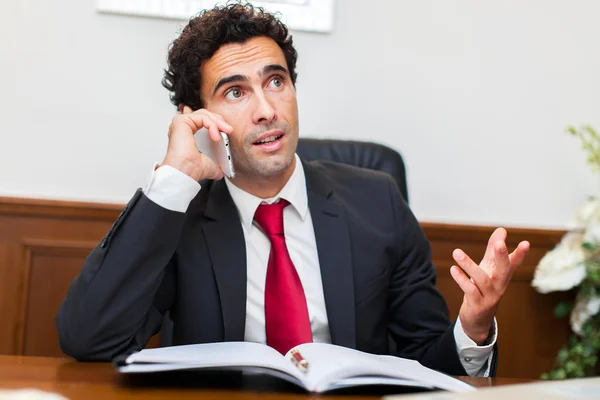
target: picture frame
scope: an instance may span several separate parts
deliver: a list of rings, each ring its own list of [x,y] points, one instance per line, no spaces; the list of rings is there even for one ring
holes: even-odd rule
[[[266,0],[262,1],[249,1],[256,6],[263,7],[266,11],[280,13],[282,21],[292,30],[327,33],[332,32],[334,19],[334,0]],[[103,13],[111,13],[138,16],[183,20],[187,20],[201,10],[212,8],[217,4],[221,5],[226,4],[226,0],[217,1],[213,0],[96,0],[96,11]]]

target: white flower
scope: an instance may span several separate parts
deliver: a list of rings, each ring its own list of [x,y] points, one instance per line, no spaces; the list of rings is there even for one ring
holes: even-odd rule
[[[584,244],[585,243],[590,243],[596,245],[600,244],[600,223],[596,221],[593,221],[587,228],[585,231],[583,239]]]
[[[584,230],[591,224],[597,225],[596,224],[600,223],[600,200],[596,198],[590,198],[581,208],[577,210],[574,216],[572,221],[568,225],[569,230]]]
[[[580,284],[586,275],[586,271],[584,263],[586,255],[582,247],[583,241],[583,232],[569,232],[564,236],[559,244],[553,249],[544,255],[536,268],[532,284],[538,292],[543,293],[568,290]]]
[[[578,295],[575,306],[571,313],[570,320],[572,330],[577,334],[581,335],[582,327],[589,318],[597,314],[600,309],[600,297],[594,296],[590,298]]]

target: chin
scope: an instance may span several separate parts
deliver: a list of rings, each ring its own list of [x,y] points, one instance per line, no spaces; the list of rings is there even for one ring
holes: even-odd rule
[[[275,176],[285,172],[290,168],[293,162],[294,158],[293,152],[291,155],[282,155],[272,156],[265,160],[257,161],[253,169],[261,176]]]

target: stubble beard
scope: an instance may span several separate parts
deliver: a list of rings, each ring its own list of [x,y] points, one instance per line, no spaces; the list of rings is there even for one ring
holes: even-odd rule
[[[243,145],[243,149],[231,149],[234,162],[236,162],[236,174],[238,174],[258,179],[276,176],[285,172],[292,165],[295,155],[296,146],[292,142],[294,139],[291,134],[289,124],[281,123],[277,121],[249,134],[244,138]],[[283,131],[285,135],[284,137],[287,142],[285,146],[276,154],[268,156],[264,159],[256,159],[251,156],[251,150],[255,142],[260,135],[274,129],[279,129]]]

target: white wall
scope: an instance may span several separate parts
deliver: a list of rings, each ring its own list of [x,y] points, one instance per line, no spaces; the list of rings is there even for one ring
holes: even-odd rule
[[[298,87],[301,119],[301,135],[376,140],[399,150],[406,159],[412,208],[422,221],[563,228],[576,208],[588,195],[598,193],[598,179],[588,169],[578,142],[562,132],[568,124],[590,123],[600,129],[600,2],[592,0],[469,1],[429,0],[337,0],[335,32],[328,35],[297,32],[294,37],[300,55]],[[96,14],[92,1],[51,2],[30,0],[4,3],[0,16],[0,195],[124,203],[143,182],[154,161],[160,161],[165,152],[167,127],[174,111],[160,82],[168,45],[182,27],[182,22]]]

